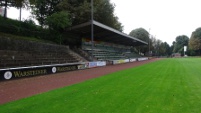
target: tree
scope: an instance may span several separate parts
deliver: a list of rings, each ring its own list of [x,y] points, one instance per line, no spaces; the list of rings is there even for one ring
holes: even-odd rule
[[[143,28],[139,28],[132,30],[129,34],[129,35],[144,41],[147,42],[149,41],[149,33]]]
[[[63,11],[61,12],[57,12],[53,14],[52,15],[47,17],[46,22],[46,23],[49,27],[50,31],[52,31],[56,33],[60,43],[61,45],[61,42],[62,34],[66,27],[69,27],[71,24],[71,20],[69,20],[69,16],[68,12]]]
[[[47,17],[56,12],[64,11],[68,11],[70,15],[69,16],[69,17],[72,21],[72,25],[75,25],[90,21],[88,20],[91,20],[91,6],[90,4],[91,0],[36,0],[32,0],[32,5],[33,12],[32,12],[36,17],[36,18],[39,22],[40,25],[44,25],[44,22]],[[106,25],[121,31],[123,30],[123,26],[121,24],[118,20],[118,16],[117,18],[114,14],[114,10],[115,6],[109,2],[111,1],[109,0],[94,0],[94,20],[98,21]]]
[[[151,36],[150,41],[150,49],[152,53],[152,56],[170,56],[172,53],[170,45],[166,42],[162,42],[161,40],[157,39],[156,38],[156,37]]]
[[[170,56],[171,54],[170,47],[168,43],[166,42],[161,42],[163,43],[159,43],[159,55],[162,56]]]
[[[161,50],[160,49],[160,48],[162,41],[158,39],[157,38],[155,45],[155,56],[160,56],[160,53],[163,51]]]
[[[143,28],[138,28],[133,30],[128,34],[131,36],[137,38],[146,42],[149,42],[149,33]],[[139,51],[145,54],[147,51],[148,53],[148,46],[146,45],[144,46],[142,46],[138,48],[138,52]]]
[[[189,42],[189,46],[191,50],[197,51],[197,55],[198,53],[200,56],[201,46],[201,28],[197,28],[191,35],[191,37]]]
[[[46,22],[50,29],[60,31],[60,32],[64,31],[65,28],[70,26],[71,25],[71,21],[69,20],[69,16],[68,12],[63,11],[61,12],[57,12],[47,17]]]
[[[173,52],[175,53],[179,53],[183,54],[184,48],[183,50],[184,46],[188,46],[189,38],[188,37],[184,35],[179,35],[181,36],[177,36],[176,39]]]
[[[197,38],[191,38],[189,42],[189,45],[190,49],[198,52],[198,55],[200,55],[201,45],[201,39]]]
[[[118,21],[118,17],[114,15],[114,13],[115,5],[110,3],[110,0],[95,0],[94,7],[95,7],[94,16],[95,14],[94,19],[100,22],[105,24],[106,25],[116,29],[120,31],[123,31],[123,27],[121,23]]]
[[[57,12],[55,8],[56,8],[56,6],[63,0],[30,0],[31,7],[32,11],[32,14],[36,16],[35,17],[38,21],[41,26],[44,26],[45,24],[46,18],[56,12]]]

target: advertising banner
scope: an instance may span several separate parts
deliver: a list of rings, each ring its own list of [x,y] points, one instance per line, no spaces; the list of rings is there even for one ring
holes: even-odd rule
[[[113,64],[116,64],[127,63],[129,62],[129,59],[125,59],[123,60],[113,60]]]
[[[137,58],[134,58],[130,59],[130,62],[133,62],[137,61]]]
[[[97,61],[97,66],[106,66],[106,62],[104,61],[99,61],[98,63]]]
[[[142,58],[138,58],[138,61],[141,61],[148,60],[148,57],[144,57]]]
[[[47,66],[38,66],[28,67],[18,68],[2,69],[0,71],[0,81],[4,80],[19,79],[17,78],[31,77],[39,75],[44,75],[57,73],[62,72],[64,72],[76,70],[78,69],[78,64],[76,65],[63,65]]]
[[[86,69],[86,68],[85,64],[80,64],[82,65],[78,65],[78,69]]]
[[[97,67],[97,62],[89,62],[89,68],[92,68]]]
[[[92,68],[97,67],[106,66],[106,62],[104,61],[99,61],[95,62],[89,62],[85,63],[85,67],[88,68]]]
[[[89,68],[89,62],[86,62],[85,64],[85,68]]]
[[[128,59],[125,59],[124,62],[127,63],[131,60]]]

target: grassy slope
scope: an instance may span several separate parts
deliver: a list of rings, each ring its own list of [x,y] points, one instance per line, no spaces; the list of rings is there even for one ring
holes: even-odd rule
[[[197,113],[201,111],[201,59],[197,58],[188,58],[184,59],[166,59],[159,61],[134,68],[118,72],[105,76],[78,84],[63,88],[55,90],[28,98],[5,104],[0,106],[0,112],[3,113],[71,113],[137,113]]]

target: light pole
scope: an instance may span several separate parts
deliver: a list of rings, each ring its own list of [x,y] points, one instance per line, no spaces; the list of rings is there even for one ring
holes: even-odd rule
[[[92,50],[93,52],[94,44],[94,32],[93,19],[94,18],[93,15],[94,17],[93,12],[93,0],[91,0],[91,38]]]
[[[151,38],[150,31],[151,29],[149,27],[149,57],[150,55],[150,36]]]

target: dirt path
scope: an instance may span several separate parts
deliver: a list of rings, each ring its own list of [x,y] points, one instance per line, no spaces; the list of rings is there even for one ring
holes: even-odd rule
[[[16,100],[27,97],[37,94],[49,91],[50,90],[51,90],[62,87],[67,86],[81,82],[82,82],[89,79],[94,78],[105,75],[110,73],[129,68],[141,65],[158,60],[160,59],[151,59],[151,60],[136,62],[123,64],[117,65],[113,65],[102,67],[89,69],[74,71],[62,73],[48,75],[40,76],[33,77],[15,80],[0,82],[0,104],[2,104]]]

